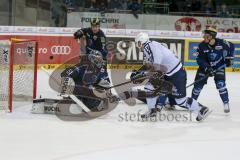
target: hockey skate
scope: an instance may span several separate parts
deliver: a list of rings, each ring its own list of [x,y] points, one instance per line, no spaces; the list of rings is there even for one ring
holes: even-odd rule
[[[206,119],[207,116],[211,113],[209,109],[206,107],[201,105],[202,108],[200,110],[197,117],[196,116],[196,121],[204,121],[202,120]]]
[[[174,105],[166,104],[165,106],[164,104],[164,109],[168,111],[172,111],[176,110],[176,107]]]
[[[149,110],[145,113],[141,115],[141,118],[144,119],[151,117],[156,117],[158,112],[162,111],[161,110],[160,108],[156,107],[154,108],[153,108]]]
[[[225,103],[224,106],[224,111],[225,113],[229,113],[230,111],[229,103]]]

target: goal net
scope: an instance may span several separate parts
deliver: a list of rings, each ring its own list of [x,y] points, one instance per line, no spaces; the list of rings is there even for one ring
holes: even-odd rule
[[[10,39],[12,40],[0,40],[0,111],[3,110],[3,111],[12,112],[13,108],[21,104],[20,102],[31,102],[36,97],[37,63],[37,42],[32,40]]]

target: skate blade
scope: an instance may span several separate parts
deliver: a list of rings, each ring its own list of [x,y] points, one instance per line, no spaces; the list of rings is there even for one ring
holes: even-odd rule
[[[230,110],[224,110],[225,115],[226,114],[229,114],[230,112]]]
[[[205,120],[212,112],[212,110],[208,110],[207,112],[201,120],[197,122],[201,122]]]

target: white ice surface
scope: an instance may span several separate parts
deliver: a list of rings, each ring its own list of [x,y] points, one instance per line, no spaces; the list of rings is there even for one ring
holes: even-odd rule
[[[240,73],[227,73],[227,84],[230,98],[231,114],[227,115],[223,113],[223,106],[212,79],[210,79],[208,84],[202,92],[199,101],[213,110],[212,114],[203,123],[191,122],[134,122],[126,121],[122,122],[119,116],[120,114],[131,113],[136,113],[141,109],[142,113],[147,107],[143,104],[139,104],[131,108],[122,102],[114,111],[95,120],[80,122],[69,122],[63,121],[52,115],[38,115],[30,113],[31,105],[18,107],[10,114],[0,114],[0,160],[124,160],[169,159],[174,160],[179,159],[188,160],[192,159],[197,160],[209,159],[214,160],[240,160],[240,105]],[[46,82],[48,78],[45,73],[40,71],[38,77],[38,95],[49,98],[55,98],[56,94],[49,87]],[[188,71],[188,84],[192,82],[196,71]],[[190,96],[191,87],[187,92]],[[172,113],[166,111],[163,113]]]

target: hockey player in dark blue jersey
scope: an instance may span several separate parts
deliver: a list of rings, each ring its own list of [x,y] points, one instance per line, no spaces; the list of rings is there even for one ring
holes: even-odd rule
[[[232,43],[222,39],[216,38],[217,33],[216,29],[212,28],[207,28],[209,29],[204,30],[204,37],[203,35],[204,41],[199,44],[197,51],[198,55],[196,60],[199,66],[199,69],[198,69],[196,74],[195,81],[205,77],[201,82],[195,83],[194,87],[192,91],[192,98],[196,99],[197,100],[204,85],[207,84],[208,77],[213,77],[221,98],[224,105],[224,112],[226,113],[230,112],[228,90],[227,90],[225,81],[226,81],[225,71],[225,67],[231,67],[234,56],[234,46]]]
[[[96,50],[100,52],[101,52],[102,55],[104,60],[108,59],[107,58],[107,54],[108,54],[106,47],[106,37],[104,33],[100,28],[100,22],[98,18],[94,18],[91,22],[91,27],[87,28],[83,28],[78,30],[74,33],[74,37],[75,39],[79,39],[85,36],[86,40],[86,53],[89,54],[91,50]]]
[[[106,88],[110,86],[109,79],[109,78],[106,71],[105,70],[105,63],[106,63],[102,58],[102,54],[98,51],[91,51],[89,54],[81,56],[81,62],[72,67],[66,68],[61,74],[62,79],[61,88],[62,88],[61,95],[67,95],[65,96],[74,95],[87,107],[92,111],[99,111],[103,110],[106,106],[104,103],[104,99],[99,98],[95,95],[93,90],[102,91],[103,91],[102,88]]]

